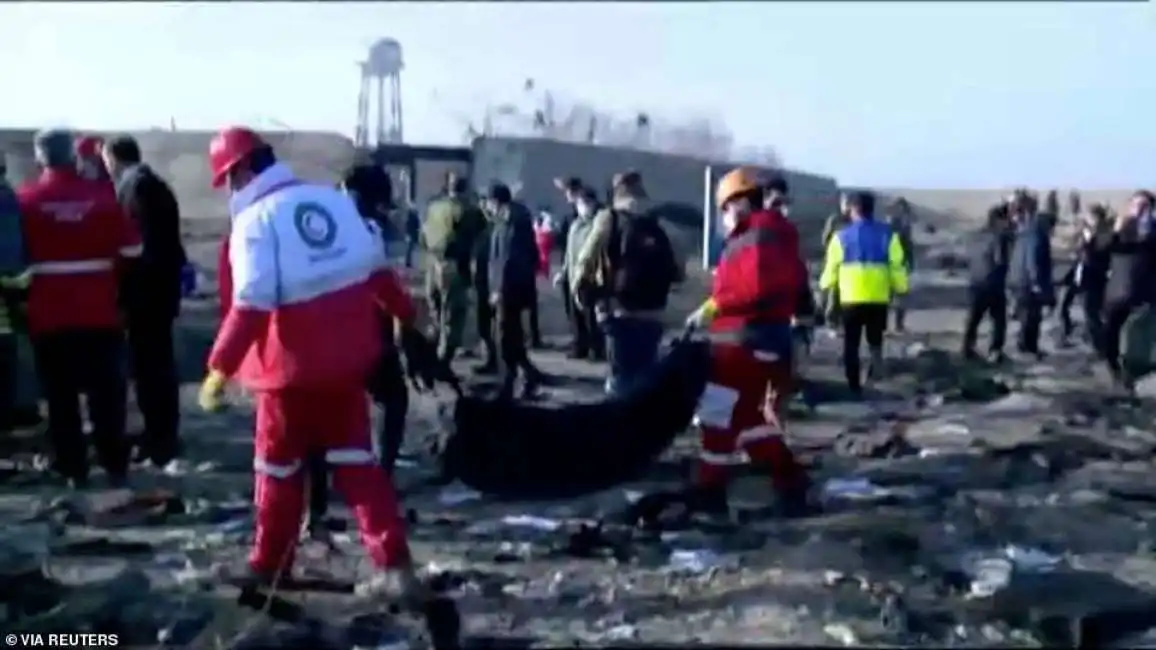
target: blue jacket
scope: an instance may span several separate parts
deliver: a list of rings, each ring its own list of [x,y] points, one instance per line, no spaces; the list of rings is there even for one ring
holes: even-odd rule
[[[12,188],[4,179],[0,178],[0,275],[17,275],[23,272],[25,265],[25,253],[20,210],[16,195]]]
[[[1010,258],[1007,281],[1009,289],[1020,295],[1032,295],[1047,303],[1054,302],[1054,289],[1052,277],[1052,263],[1050,245],[1050,231],[1045,221],[1036,216],[1031,216],[1016,227]]]

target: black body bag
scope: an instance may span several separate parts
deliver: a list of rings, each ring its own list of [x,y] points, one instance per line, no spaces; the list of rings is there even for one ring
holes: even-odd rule
[[[663,359],[626,394],[592,403],[551,406],[466,395],[456,401],[451,428],[444,433],[437,450],[444,478],[457,480],[489,496],[509,500],[544,500],[573,498],[605,490],[640,477],[689,425],[709,375],[709,343],[685,338],[674,342]]]

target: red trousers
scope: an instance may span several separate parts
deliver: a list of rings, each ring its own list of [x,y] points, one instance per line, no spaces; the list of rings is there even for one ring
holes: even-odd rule
[[[369,398],[363,385],[359,383],[348,387],[325,389],[290,389],[258,393],[256,398],[255,483],[256,534],[249,562],[255,571],[266,574],[286,572],[291,568],[305,505],[305,459],[321,454],[332,467],[335,485],[355,516],[363,543],[373,564],[382,568],[390,568],[409,561],[409,553],[404,524],[392,484],[372,452]]]
[[[760,354],[736,344],[714,344],[712,348],[711,378],[700,401],[697,418],[701,429],[701,452],[697,479],[699,486],[708,487],[726,485],[733,466],[750,462],[769,470],[773,486],[778,490],[789,491],[800,485],[804,472],[783,440],[782,406],[790,395],[793,371],[789,360],[760,358]]]

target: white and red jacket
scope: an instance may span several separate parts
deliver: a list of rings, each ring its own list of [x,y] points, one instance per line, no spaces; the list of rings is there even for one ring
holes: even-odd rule
[[[119,269],[125,259],[139,257],[142,252],[140,235],[134,222],[122,209],[109,181],[85,179],[72,169],[49,169],[17,191],[31,280],[27,306],[29,331],[35,335],[65,330],[121,327],[121,318],[118,307]]]
[[[416,317],[414,305],[393,274],[384,267],[384,252],[377,236],[367,228],[351,198],[333,188],[300,182],[285,165],[278,164],[266,170],[230,199],[232,225],[219,274],[222,288],[231,287],[230,296],[221,296],[225,316],[209,359],[209,368],[236,378],[250,390],[276,390],[288,387],[323,387],[363,383],[381,351],[380,309],[409,323]]]

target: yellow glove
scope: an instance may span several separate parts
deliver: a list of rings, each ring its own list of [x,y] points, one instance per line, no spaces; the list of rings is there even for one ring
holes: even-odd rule
[[[690,329],[701,329],[709,325],[717,313],[717,306],[712,299],[708,299],[694,312],[686,319],[685,326]]]
[[[219,411],[222,407],[222,395],[227,379],[223,374],[215,370],[211,370],[202,383],[198,396],[198,404],[205,412],[214,412]]]
[[[29,270],[19,275],[15,276],[0,277],[0,287],[11,289],[23,289],[29,286],[31,278],[31,271]]]

